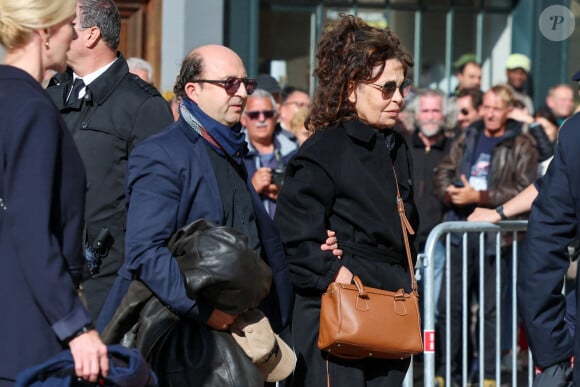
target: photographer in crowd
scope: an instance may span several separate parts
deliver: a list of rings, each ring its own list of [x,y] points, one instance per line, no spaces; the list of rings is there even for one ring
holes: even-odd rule
[[[270,93],[262,89],[258,89],[248,97],[246,108],[241,118],[241,122],[246,131],[246,139],[249,146],[249,151],[244,159],[248,174],[251,178],[252,185],[260,197],[268,214],[273,218],[275,212],[277,196],[283,181],[285,165],[295,152],[296,148],[292,141],[284,136],[275,136],[275,131],[278,113],[277,106],[273,97]]]

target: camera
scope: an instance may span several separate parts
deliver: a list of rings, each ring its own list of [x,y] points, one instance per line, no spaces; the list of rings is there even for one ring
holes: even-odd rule
[[[280,169],[272,169],[272,180],[273,184],[274,184],[281,187],[283,185],[284,179],[284,170]]]
[[[452,185],[459,188],[463,188],[465,186],[462,180],[458,179],[456,179],[451,182]]]

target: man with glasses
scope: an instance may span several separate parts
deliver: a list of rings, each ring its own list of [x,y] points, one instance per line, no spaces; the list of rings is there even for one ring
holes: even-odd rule
[[[457,112],[457,119],[455,128],[452,132],[451,136],[455,137],[459,135],[470,125],[474,122],[480,120],[481,116],[479,112],[480,107],[483,101],[483,92],[477,87],[473,88],[469,88],[463,89],[459,92],[455,101],[455,109]]]
[[[126,61],[117,50],[119,43],[121,20],[118,8],[113,0],[78,0],[77,15],[73,22],[78,37],[72,41],[68,56],[69,71],[54,78],[47,91],[58,108],[73,136],[84,162],[88,182],[85,214],[86,222],[85,245],[89,269],[83,284],[88,303],[88,309],[94,319],[98,315],[113,283],[118,270],[124,260],[126,204],[125,199],[125,179],[128,156],[135,145],[150,135],[159,131],[172,122],[172,116],[168,105],[158,91],[152,85],[130,74]]]
[[[297,111],[303,108],[310,108],[310,97],[305,90],[291,86],[286,86],[282,91],[282,100],[279,111],[278,124],[276,128],[276,134],[278,138],[281,134],[282,135],[291,140],[295,144],[296,148],[299,146],[297,139],[294,133],[291,129],[291,121]]]
[[[535,141],[532,136],[521,131],[521,123],[509,118],[515,96],[508,85],[497,85],[489,89],[484,95],[481,108],[482,120],[474,122],[453,142],[449,151],[435,170],[434,183],[434,194],[449,207],[444,219],[448,221],[461,221],[466,219],[476,206],[494,208],[503,220],[507,219],[501,205],[531,184],[537,178],[538,154]],[[479,325],[484,325],[485,337],[482,344],[484,351],[484,368],[478,371],[484,373],[485,386],[491,387],[496,385],[495,342],[497,304],[495,296],[496,284],[495,239],[490,237],[485,244],[484,266],[480,268],[477,234],[470,234],[467,249],[467,266],[463,267],[461,235],[455,232],[451,235],[450,268],[450,292],[447,293],[446,281],[443,281],[439,301],[439,328],[442,353],[450,356],[451,380],[447,380],[445,385],[465,385],[468,380],[462,380],[462,329],[469,329],[462,322],[462,293],[464,272],[467,278],[468,295],[477,282],[479,273],[483,271],[484,280],[482,297],[484,308],[484,321],[479,321]],[[446,348],[446,312],[450,313],[450,347]],[[445,374],[445,360],[444,357],[437,370],[439,386]],[[501,261],[502,284],[505,282],[508,265],[505,259]],[[446,298],[450,299],[450,310],[446,311]]]
[[[206,45],[193,50],[184,60],[174,88],[175,95],[181,100],[180,111],[181,118],[159,134],[146,140],[136,147],[129,158],[127,187],[128,193],[127,240],[126,262],[120,272],[128,279],[136,278],[143,282],[167,307],[181,318],[196,321],[217,330],[227,330],[237,317],[213,307],[206,302],[188,297],[183,278],[176,261],[166,244],[177,230],[199,219],[232,228],[246,235],[248,245],[257,251],[272,269],[273,279],[272,292],[262,304],[262,308],[274,329],[279,332],[288,325],[293,298],[284,250],[273,223],[252,186],[243,162],[247,146],[240,122],[248,97],[256,89],[256,80],[248,78],[241,58],[229,48],[217,45]],[[108,299],[107,310],[113,311],[124,294],[123,289],[128,284],[120,279],[117,293]],[[270,115],[260,111],[258,116]]]
[[[275,213],[277,195],[283,183],[285,166],[297,149],[294,143],[284,136],[275,136],[276,121],[277,115],[275,99],[270,93],[262,89],[257,89],[248,99],[244,113],[241,118],[241,122],[245,129],[249,150],[244,159],[245,164],[253,186],[259,195],[268,214],[273,218]]]

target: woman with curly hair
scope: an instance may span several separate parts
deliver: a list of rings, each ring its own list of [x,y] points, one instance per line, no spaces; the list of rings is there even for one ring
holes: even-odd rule
[[[412,58],[393,31],[371,27],[358,17],[344,15],[339,23],[323,35],[317,50],[318,65],[315,71],[319,84],[306,125],[314,133],[302,146],[287,167],[285,183],[279,197],[275,220],[284,242],[296,295],[292,326],[293,344],[298,356],[298,362],[293,378],[294,386],[401,386],[409,364],[409,359],[399,360],[372,359],[352,360],[340,359],[318,349],[317,345],[319,325],[321,296],[331,281],[350,283],[354,274],[358,275],[366,286],[394,291],[401,288],[411,292],[411,282],[397,207],[397,186],[404,201],[407,215],[414,229],[417,224],[409,155],[404,139],[392,129],[403,106],[410,84],[406,77],[409,68],[413,65]],[[343,255],[335,258],[331,249],[321,249],[327,229],[334,230]]]

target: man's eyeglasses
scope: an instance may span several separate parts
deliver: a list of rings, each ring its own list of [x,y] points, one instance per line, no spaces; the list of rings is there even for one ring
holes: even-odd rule
[[[265,110],[261,111],[249,111],[245,113],[248,118],[252,120],[256,120],[259,119],[260,115],[263,115],[265,119],[269,119],[273,118],[275,114],[275,110]]]
[[[205,79],[191,81],[193,82],[202,83],[209,83],[219,85],[223,87],[228,95],[233,95],[238,91],[242,82],[245,86],[246,90],[249,95],[255,91],[257,87],[257,82],[255,79],[243,78],[230,77],[224,80],[203,80]]]
[[[409,94],[412,83],[412,81],[406,78],[398,87],[395,81],[391,81],[387,82],[383,85],[373,84],[367,84],[376,89],[381,91],[383,99],[391,99],[397,89],[398,89],[403,98],[404,98]]]

